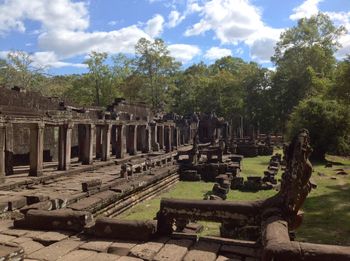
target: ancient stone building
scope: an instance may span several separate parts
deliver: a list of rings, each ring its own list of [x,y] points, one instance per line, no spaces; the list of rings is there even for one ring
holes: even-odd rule
[[[143,104],[131,104],[119,98],[106,108],[78,107],[55,98],[46,98],[38,94],[0,88],[0,260],[82,260],[87,261],[104,260],[131,261],[154,260],[218,261],[231,260],[350,260],[350,247],[312,244],[294,241],[290,233],[302,222],[301,207],[308,194],[316,186],[310,181],[312,166],[308,159],[311,151],[308,131],[302,130],[284,149],[285,166],[279,192],[267,199],[247,202],[224,201],[227,192],[241,168],[242,155],[232,154],[239,143],[232,138],[231,127],[227,122],[212,115],[194,115],[187,117],[171,114],[154,114]],[[162,199],[157,215],[149,220],[122,220],[115,217],[127,209],[168,189],[178,182],[181,171],[191,178],[216,181],[210,200],[196,200]],[[198,236],[202,226],[195,221],[216,222],[220,224],[220,236]],[[252,143],[254,150],[259,148],[259,141]],[[271,167],[277,168],[276,162],[271,162]]]

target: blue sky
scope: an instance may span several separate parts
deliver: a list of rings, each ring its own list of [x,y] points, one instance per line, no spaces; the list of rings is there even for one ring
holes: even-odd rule
[[[255,61],[266,67],[273,67],[269,60],[273,52],[273,48],[281,32],[287,28],[295,25],[299,18],[308,17],[320,11],[328,14],[336,25],[344,25],[349,32],[339,39],[343,46],[336,55],[340,60],[350,51],[350,0],[292,0],[288,1],[274,0],[117,0],[0,0],[0,57],[4,58],[10,50],[22,50],[30,54],[35,64],[49,67],[48,72],[54,74],[80,73],[86,71],[83,62],[90,51],[108,52],[112,55],[120,52],[133,56],[135,42],[141,37],[151,39],[159,37],[166,42],[172,55],[186,66],[202,61],[209,63],[223,56],[230,55],[242,58],[247,61]]]

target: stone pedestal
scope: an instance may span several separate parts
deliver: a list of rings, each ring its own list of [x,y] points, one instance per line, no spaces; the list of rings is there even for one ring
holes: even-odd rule
[[[59,130],[58,159],[58,170],[69,170],[71,161],[71,149],[72,131],[73,125],[71,124],[67,124],[59,126]]]
[[[43,160],[44,138],[44,134],[45,124],[41,123],[36,123],[38,124],[31,124],[30,129],[30,168],[29,175],[32,176],[41,176],[43,173]]]

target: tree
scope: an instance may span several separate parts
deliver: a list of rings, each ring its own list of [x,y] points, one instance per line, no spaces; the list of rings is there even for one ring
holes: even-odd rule
[[[189,115],[200,111],[201,109],[199,104],[201,89],[206,88],[210,81],[209,76],[209,70],[207,66],[202,62],[201,63],[193,65],[189,67],[182,73],[178,74],[176,82],[176,87],[171,95],[174,99],[173,104],[171,110],[181,115]]]
[[[8,53],[6,63],[1,66],[6,67],[3,73],[4,82],[5,86],[13,87],[14,86],[19,86],[24,88],[28,90],[32,90],[41,91],[42,85],[41,85],[43,78],[43,74],[45,67],[35,64],[33,59],[32,59],[31,55],[23,51],[12,51]]]
[[[338,39],[345,31],[344,27],[335,27],[329,17],[324,14],[320,13],[308,19],[304,18],[299,20],[297,26],[287,29],[281,36],[280,41],[276,44],[275,53],[271,60],[276,64],[277,70],[273,80],[272,88],[274,88],[273,93],[277,102],[274,110],[277,114],[276,118],[281,123],[281,128],[283,128],[283,123],[296,105],[303,99],[315,95],[325,93],[330,86],[336,62],[334,54],[339,46]]]
[[[350,106],[350,53],[345,60],[338,63],[335,74],[335,80],[333,85],[330,91],[330,96],[331,96],[345,103],[349,106]]]
[[[152,42],[142,37],[138,42],[135,47],[136,58],[135,59],[136,73],[145,76],[142,86],[144,93],[145,100],[151,104],[153,110],[158,111],[163,109],[167,102],[166,101],[171,98],[168,96],[169,90],[173,87],[174,81],[173,77],[180,67],[180,63],[176,62],[174,58],[170,56],[170,53],[164,41],[160,39],[156,39]]]
[[[348,107],[341,104],[334,100],[325,100],[320,97],[315,97],[300,102],[291,115],[291,118],[288,124],[288,137],[291,139],[295,133],[296,133],[302,128],[307,128],[310,132],[311,143],[314,150],[312,154],[312,157],[319,160],[324,160],[326,153],[333,153],[339,155],[348,155],[350,152],[350,138],[349,134],[350,128],[350,111]]]

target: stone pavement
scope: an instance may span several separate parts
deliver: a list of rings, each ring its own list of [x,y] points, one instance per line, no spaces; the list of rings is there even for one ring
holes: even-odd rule
[[[255,260],[259,260],[260,250],[249,242],[210,237],[202,237],[198,239],[195,235],[191,236],[178,234],[173,235],[173,238],[167,237],[156,238],[148,242],[132,241],[125,241],[112,239],[96,238],[90,237],[84,234],[64,231],[49,231],[37,230],[15,229],[12,226],[12,221],[4,220],[0,222],[0,244],[5,244],[17,245],[24,249],[24,260],[61,261],[77,261],[82,260],[87,261],[107,261],[111,260],[126,261],[148,260],[169,261],[181,260],[190,261],[202,261]]]

